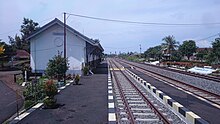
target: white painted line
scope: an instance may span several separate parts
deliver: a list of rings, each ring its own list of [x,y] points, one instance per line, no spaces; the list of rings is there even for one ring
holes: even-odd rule
[[[108,89],[112,89],[112,86],[108,86]]]
[[[108,96],[108,99],[113,99],[113,96]]]
[[[108,108],[114,108],[114,103],[108,103]]]
[[[113,91],[112,90],[108,90],[108,93],[113,93]]]
[[[111,80],[109,81],[108,82],[108,83],[112,81]]]
[[[177,87],[177,89],[182,90],[182,88]]]
[[[111,86],[112,84],[113,83],[108,83],[108,86]]]
[[[194,96],[203,101],[207,101],[207,100],[199,96]]]
[[[70,84],[71,83],[67,83],[66,86],[69,86]]]
[[[22,120],[22,119],[30,114],[29,112],[25,112],[22,114],[18,116],[20,117],[17,117],[13,120]]]
[[[43,103],[39,103],[37,104],[31,108],[36,109],[43,105]]]
[[[220,109],[220,106],[216,104],[211,103],[213,104],[212,105]]]
[[[59,88],[58,90],[58,94],[60,92]]]
[[[61,90],[66,88],[65,87],[65,86],[58,88],[61,89]]]
[[[184,91],[187,93],[191,95],[192,95],[192,93],[187,91]]]
[[[108,116],[108,120],[111,121],[116,121],[116,117],[115,113],[109,113]]]

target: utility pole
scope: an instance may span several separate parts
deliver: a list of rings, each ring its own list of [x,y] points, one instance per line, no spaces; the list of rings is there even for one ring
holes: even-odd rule
[[[67,63],[66,62],[66,13],[64,11],[64,53],[65,63],[65,67]],[[64,75],[64,83],[66,83],[66,72]]]
[[[140,47],[140,55],[141,53],[141,44],[139,45]]]

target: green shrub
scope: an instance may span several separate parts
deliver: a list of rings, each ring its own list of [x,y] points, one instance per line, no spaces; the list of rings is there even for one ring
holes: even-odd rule
[[[83,75],[86,75],[84,76],[88,75],[89,71],[89,67],[87,66],[86,65],[83,69]]]
[[[77,74],[75,78],[75,83],[78,84],[80,79],[80,76]]]
[[[43,100],[44,106],[46,108],[55,108],[57,104],[56,105],[56,100],[52,98],[47,98]]]
[[[46,95],[50,98],[53,98],[58,92],[57,88],[54,82],[52,81],[54,80],[50,80],[46,81],[45,87],[44,87]]]
[[[51,59],[49,61],[47,65],[46,71],[46,75],[51,78],[55,78],[59,80],[57,81],[59,81],[64,78],[64,76],[69,67],[68,64],[68,59],[63,57],[62,58],[62,53],[58,52],[58,55],[56,55]]]
[[[30,107],[34,105],[35,102],[31,100],[25,100],[24,105],[25,109],[29,109]]]

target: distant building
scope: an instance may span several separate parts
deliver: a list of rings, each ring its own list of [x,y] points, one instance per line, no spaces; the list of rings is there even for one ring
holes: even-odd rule
[[[162,52],[162,59],[166,60],[170,60],[171,58],[170,50],[169,50],[166,48],[164,48]]]
[[[58,54],[58,51],[63,53],[64,49],[64,23],[57,19],[54,19],[54,20],[45,25],[32,34],[26,39],[30,39],[30,58],[31,62],[30,63],[32,70],[32,72],[43,73],[44,73],[46,68],[49,61],[53,57]],[[66,54],[68,58],[69,62],[69,69],[66,73],[76,73],[80,74],[83,66],[88,65],[94,66],[100,61],[102,53],[104,50],[100,44],[100,43],[89,38],[83,35],[69,26],[67,24],[66,29]]]
[[[212,50],[212,48],[197,48],[196,51],[196,53],[203,51],[206,51],[211,52]]]
[[[200,52],[207,52],[207,53],[212,51],[212,48],[197,48],[195,54],[194,52],[192,56],[190,56],[189,60],[194,61],[198,60],[199,59],[198,57],[197,59],[197,54]],[[185,57],[183,58],[187,60],[188,59],[187,56],[183,56]],[[206,61],[204,60],[199,60],[200,61]]]
[[[30,61],[29,62],[30,55],[27,51],[23,50],[16,50],[15,54],[12,56],[10,60],[5,66],[11,67],[22,68],[22,67],[24,64],[28,64]]]
[[[27,51],[23,50],[16,50],[16,55],[14,56],[13,57],[20,60],[27,59],[31,58],[30,57],[30,55]]]

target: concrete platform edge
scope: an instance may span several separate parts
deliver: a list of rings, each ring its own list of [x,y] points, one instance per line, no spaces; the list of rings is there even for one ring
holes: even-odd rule
[[[143,86],[155,96],[162,101],[168,106],[174,110],[179,115],[188,123],[193,124],[207,124],[209,123],[194,113],[183,106],[179,103],[174,100],[161,91],[159,90],[155,87],[143,79],[139,77],[135,74],[129,70],[127,68],[126,71],[133,79],[142,84],[142,86]]]

